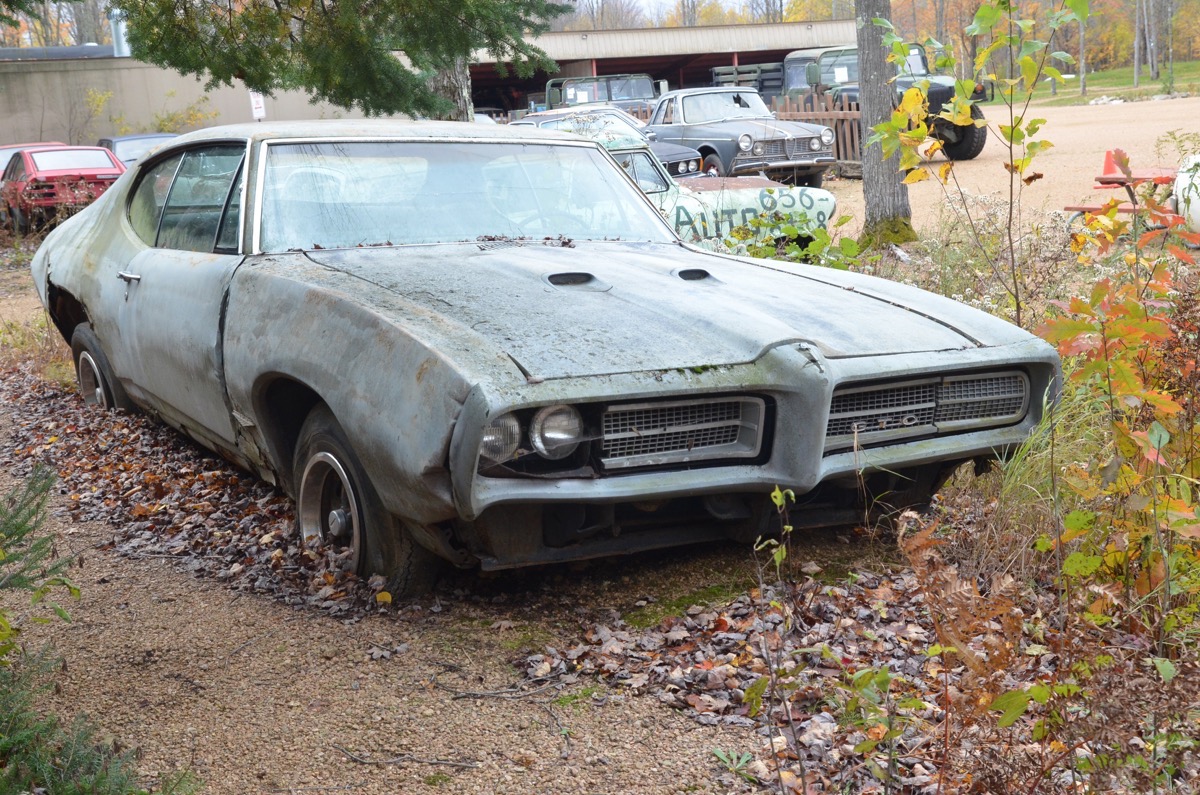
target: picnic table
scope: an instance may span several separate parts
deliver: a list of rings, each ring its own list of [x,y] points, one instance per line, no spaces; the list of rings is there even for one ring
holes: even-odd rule
[[[1096,190],[1112,190],[1123,189],[1128,197],[1128,201],[1119,202],[1116,208],[1118,213],[1128,214],[1145,211],[1145,204],[1137,200],[1136,189],[1146,184],[1161,185],[1173,185],[1177,175],[1177,169],[1158,167],[1131,169],[1127,173],[1118,166],[1113,150],[1105,152],[1103,171],[1094,178]],[[1086,213],[1097,214],[1103,212],[1108,201],[1096,203],[1069,205],[1063,210],[1073,213],[1070,223]]]

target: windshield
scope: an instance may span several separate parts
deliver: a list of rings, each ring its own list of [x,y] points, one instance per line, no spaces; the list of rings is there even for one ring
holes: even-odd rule
[[[822,84],[831,85],[853,83],[857,83],[859,79],[858,59],[856,50],[850,50],[823,56],[819,59],[821,80]]]
[[[571,79],[563,82],[563,102],[570,105],[620,100],[654,99],[654,85],[649,76],[642,76],[626,76]]]
[[[752,91],[732,91],[707,93],[684,96],[682,100],[683,116],[686,124],[695,124],[734,118],[755,118],[768,117],[772,114],[759,95]]]
[[[107,150],[89,149],[63,149],[33,153],[32,158],[38,171],[51,171],[84,169],[91,170],[117,170]]]
[[[643,131],[621,116],[610,113],[575,113],[571,115],[546,121],[541,124],[542,128],[556,129],[581,135],[595,140],[603,133],[621,136],[630,136],[642,140],[646,139]]]
[[[662,220],[598,149],[588,146],[471,142],[323,142],[269,145],[263,179],[260,249],[264,251],[507,239],[569,238],[576,240],[626,240],[667,242],[675,239]]]

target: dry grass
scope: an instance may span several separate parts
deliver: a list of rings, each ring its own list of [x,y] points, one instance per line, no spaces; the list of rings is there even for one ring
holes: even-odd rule
[[[28,265],[34,249],[34,241],[27,239],[14,241],[10,237],[0,240],[0,369],[8,369],[19,366],[32,368],[51,381],[73,383],[74,377],[70,351],[40,305],[29,277]]]

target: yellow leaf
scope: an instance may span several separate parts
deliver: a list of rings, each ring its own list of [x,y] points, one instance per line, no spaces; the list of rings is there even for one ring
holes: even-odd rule
[[[914,184],[929,179],[930,175],[929,170],[923,167],[919,167],[911,170],[905,177],[903,181],[904,184]]]
[[[392,597],[390,593],[386,591],[380,591],[375,596],[376,602],[380,604],[392,604]]]
[[[875,725],[868,729],[866,733],[868,738],[877,742],[882,740],[887,733],[887,728],[885,724],[880,723]]]
[[[953,168],[953,161],[947,161],[939,166],[939,178],[942,183],[946,184]]]

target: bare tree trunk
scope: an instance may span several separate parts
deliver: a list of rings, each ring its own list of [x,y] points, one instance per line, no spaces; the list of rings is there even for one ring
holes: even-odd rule
[[[430,86],[433,91],[453,104],[453,110],[441,116],[444,120],[473,121],[474,115],[471,93],[471,82],[467,59],[459,58],[444,68],[437,71],[430,81]]]
[[[1079,25],[1079,49],[1078,68],[1080,84],[1080,96],[1087,96],[1087,70],[1086,47],[1086,22],[1080,18]]]
[[[1142,25],[1142,14],[1141,12],[1142,0],[1135,0],[1134,10],[1135,14],[1134,39],[1133,70],[1133,88],[1139,87],[1140,79],[1141,57]]]
[[[895,161],[884,161],[881,145],[876,144],[864,147],[862,155],[865,219],[862,238],[868,244],[908,242],[917,239],[912,226],[908,191]],[[886,61],[887,51],[883,43],[883,29],[869,22],[874,18],[890,19],[890,0],[857,0],[857,17],[865,22],[858,27],[857,37],[860,78],[860,106],[865,130],[889,120],[894,104],[894,86],[888,79],[893,72]]]

